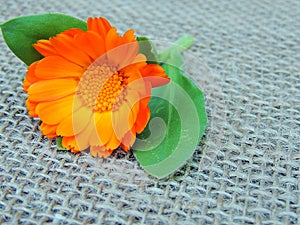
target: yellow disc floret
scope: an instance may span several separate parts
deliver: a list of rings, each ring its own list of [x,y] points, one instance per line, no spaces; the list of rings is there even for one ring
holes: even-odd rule
[[[117,110],[118,106],[125,100],[126,92],[126,78],[122,72],[118,72],[114,67],[105,64],[101,65],[91,65],[86,71],[83,75],[79,83],[77,93],[80,97],[84,105],[92,109],[97,112],[102,112],[112,110]]]

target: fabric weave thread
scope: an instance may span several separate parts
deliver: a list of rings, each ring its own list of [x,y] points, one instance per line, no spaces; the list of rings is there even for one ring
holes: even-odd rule
[[[41,136],[38,122],[27,115],[25,104],[26,95],[22,89],[22,81],[26,72],[26,66],[13,55],[0,37],[0,89],[1,93],[0,108],[0,180],[0,224],[192,224],[299,224],[300,206],[299,178],[300,154],[300,3],[296,0],[282,1],[180,1],[113,1],[105,2],[76,0],[72,1],[26,1],[16,0],[3,3],[0,9],[0,22],[23,15],[52,12],[59,12],[85,19],[90,16],[104,16],[122,32],[133,27],[139,35],[144,35],[157,40],[167,40],[173,42],[186,32],[195,37],[196,43],[185,55],[187,72],[204,91],[209,122],[204,138],[193,156],[184,167],[167,179],[159,181],[147,175],[140,167],[132,154],[119,153],[108,159],[96,159],[87,154],[77,155],[68,152],[56,151],[54,143]],[[210,71],[200,68],[204,64],[208,65]]]

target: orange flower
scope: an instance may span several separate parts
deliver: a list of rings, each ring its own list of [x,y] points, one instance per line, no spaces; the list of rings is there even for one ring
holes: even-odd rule
[[[168,83],[169,79],[160,65],[146,63],[146,57],[138,52],[138,44],[133,30],[129,30],[121,37],[105,18],[89,18],[87,22],[87,31],[74,28],[63,32],[47,40],[41,40],[34,44],[35,49],[42,54],[44,58],[31,64],[28,69],[23,85],[24,89],[28,94],[26,105],[31,116],[40,118],[42,122],[41,127],[43,134],[50,138],[62,136],[62,146],[74,152],[78,152],[90,148],[90,153],[94,156],[107,157],[120,146],[127,152],[136,140],[136,133],[141,133],[149,121],[150,115],[148,104],[150,100],[152,87],[160,86]]]

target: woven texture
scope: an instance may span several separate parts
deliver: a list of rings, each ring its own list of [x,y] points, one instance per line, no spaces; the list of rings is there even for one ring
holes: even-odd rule
[[[66,13],[85,20],[90,16],[104,16],[122,32],[133,27],[138,35],[145,35],[158,40],[168,40],[172,42],[186,33],[196,37],[196,42],[186,54],[186,70],[204,91],[209,122],[205,135],[194,155],[183,168],[166,179],[158,180],[146,174],[131,154],[118,153],[107,159],[96,159],[87,154],[76,155],[56,150],[55,143],[43,137],[39,129],[39,121],[28,117],[25,105],[26,95],[22,90],[22,82],[27,67],[13,55],[0,36],[0,89],[1,93],[0,108],[0,224],[299,224],[300,207],[299,172],[300,154],[300,1],[156,1],[109,1],[63,0],[31,1],[15,0],[2,2],[0,10],[0,22],[23,15],[52,12]],[[210,70],[201,69],[207,64]]]

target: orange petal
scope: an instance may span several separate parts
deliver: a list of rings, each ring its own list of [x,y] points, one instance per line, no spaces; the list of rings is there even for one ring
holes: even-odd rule
[[[124,35],[123,36],[123,40],[126,42],[130,42],[135,41],[136,38],[134,34],[134,30],[133,29],[129,29],[131,30],[126,31]]]
[[[112,117],[111,112],[104,112],[102,113],[94,113],[94,120],[93,122],[94,128],[91,134],[90,139],[90,145],[97,146],[103,146],[108,143],[114,131],[112,125]]]
[[[126,77],[129,74],[130,77],[125,81],[129,82],[129,84],[127,86],[128,93],[126,97],[129,99],[131,94],[136,91],[139,95],[139,99],[142,99],[146,97],[151,97],[151,84],[150,82],[146,82],[144,78],[134,78],[134,76],[138,77],[140,73],[134,74],[134,72],[132,72],[130,73],[126,73]]]
[[[79,133],[75,135],[75,137],[78,147],[79,150],[83,150],[88,148],[90,144],[90,137],[93,130],[93,125],[91,121],[93,120],[91,118],[87,126]]]
[[[148,103],[150,102],[151,97],[149,96],[147,97],[141,98],[139,104],[140,102],[140,106],[142,109],[146,109],[144,108],[148,107]]]
[[[47,56],[56,55],[58,54],[54,47],[53,46],[50,42],[49,40],[40,40],[35,44],[33,44],[33,46],[39,53],[45,57]]]
[[[115,29],[114,27],[109,30],[105,39],[106,47],[107,51],[113,49],[117,47],[125,44],[136,43],[138,48],[138,44],[136,40],[135,41],[134,31],[132,30],[127,31],[124,35],[123,37],[118,34],[116,28]]]
[[[120,37],[117,33],[117,32],[116,28],[111,28],[108,32],[106,37],[105,42],[107,52],[112,49],[116,48],[119,45],[120,41]]]
[[[133,64],[137,64],[141,65],[141,68],[146,65],[146,63],[147,59],[145,55],[140,53],[141,54],[136,55],[135,60],[134,58]]]
[[[39,81],[31,85],[28,89],[28,93],[30,101],[40,102],[43,101],[52,101],[69,95],[74,94],[77,88],[78,81],[74,79],[68,78],[63,78],[65,79],[61,79],[45,80]]]
[[[149,121],[150,117],[150,110],[147,104],[145,103],[150,101],[150,97],[149,99],[144,99],[146,100],[141,101],[138,114],[137,115],[135,126],[135,129],[137,133],[141,133],[145,128]]]
[[[130,67],[132,68],[125,68],[127,69],[120,71],[123,72],[124,72],[124,76],[129,77],[125,80],[128,82],[128,86],[133,89],[137,89],[135,88],[142,89],[140,88],[144,86],[144,81],[139,70],[135,69],[135,67]]]
[[[115,133],[119,140],[122,140],[123,136],[134,126],[134,122],[133,117],[131,111],[131,109],[128,104],[124,102],[117,110],[112,112],[112,118],[113,128],[115,132]]]
[[[38,117],[37,112],[36,114],[36,109],[37,103],[35,102],[33,102],[28,99],[26,101],[27,111],[28,109],[28,114],[33,117]]]
[[[35,61],[37,62],[32,63],[28,68],[26,75],[26,79],[31,83],[33,83],[37,81],[38,80],[40,80],[35,76],[35,72],[38,62],[39,64],[39,61]]]
[[[150,99],[152,95],[152,87],[150,82],[145,82],[145,81],[143,78],[144,83],[144,87],[143,89],[141,88],[137,90],[140,95],[140,99],[148,98]]]
[[[64,34],[72,38],[73,38],[79,34],[86,32],[78,28],[72,28],[67,30],[66,30],[60,33],[63,34]]]
[[[68,60],[81,66],[86,69],[92,62],[91,58],[84,52],[79,49],[76,44],[74,39],[64,34],[58,34],[55,38],[50,38],[50,42],[58,53],[59,54]]]
[[[60,56],[48,56],[39,61],[35,69],[35,76],[42,79],[53,79],[60,78],[75,77],[80,78],[82,74],[83,74],[85,70],[81,67],[76,64],[73,63]]]
[[[86,127],[90,121],[92,115],[92,111],[89,109],[85,107],[81,107],[76,111],[71,112],[71,114],[62,121],[59,125],[57,129],[57,135],[64,136],[73,136],[79,133],[86,128]]]
[[[142,54],[138,54],[134,59],[132,63],[121,69],[123,70],[120,70],[126,73],[128,73],[132,71],[136,71],[141,72],[139,71],[141,70],[147,65],[146,62],[147,61],[142,61],[144,57],[143,56]],[[140,77],[142,77],[141,73],[140,73]],[[139,56],[140,55],[142,56]]]
[[[135,129],[128,131],[125,135],[122,140],[121,146],[123,150],[128,151],[129,151],[131,147],[134,143],[136,139],[136,134],[134,130]]]
[[[135,90],[131,88],[127,88],[127,90],[126,101],[130,108],[131,108],[137,103],[139,103],[140,99],[141,99],[139,93]]]
[[[106,158],[110,156],[112,154],[113,150],[108,149],[108,150],[104,148],[106,147],[100,146],[91,146],[90,149],[90,154],[95,157]]]
[[[138,133],[139,133],[144,129],[148,122],[150,117],[150,111],[148,105],[149,102],[151,97],[151,85],[148,83],[144,83],[143,79],[140,79],[130,83],[127,87],[126,104],[127,102],[128,106],[131,110],[129,118],[130,127],[126,132],[131,129],[132,129],[132,122],[135,123],[135,127]],[[119,124],[120,122],[118,121],[125,121],[126,118],[122,118],[127,113],[122,112],[122,108],[119,109],[121,109],[120,114],[121,115],[120,119],[114,119],[114,124]],[[122,129],[121,130],[119,126],[117,130],[116,128],[116,132],[120,132],[119,131],[123,132],[126,129]],[[118,133],[118,136],[122,135]]]
[[[115,29],[114,27],[109,29],[105,38],[106,53],[110,64],[117,66],[118,71],[119,70],[124,67],[132,63],[138,53],[138,43],[135,39],[134,33],[133,30],[130,30],[125,33],[123,37],[118,34],[116,28]]]
[[[73,112],[78,110],[81,105],[82,104],[76,103],[75,105],[75,96],[71,95],[57,100],[46,102],[39,103],[36,108],[36,112],[41,120],[46,123],[51,125],[60,123],[62,121],[67,117]]]
[[[108,32],[111,28],[111,26],[109,22],[104,18],[100,17],[101,18],[88,18],[87,25],[88,31],[93,31],[97,33],[103,38],[105,38]]]
[[[58,55],[58,53],[54,47],[49,40],[40,40],[35,44],[32,46],[41,54],[45,57],[47,56],[51,56]],[[70,29],[65,31],[61,33],[73,38],[75,36],[83,32],[85,32],[80,29],[76,28],[72,28]]]
[[[76,153],[80,152],[79,147],[78,149],[77,143],[74,136],[70,136],[72,137],[63,137],[62,140],[62,146],[67,149],[71,150],[71,152]]]
[[[107,144],[105,144],[105,148],[107,149],[111,149],[113,150],[119,147],[121,142],[121,139],[117,139],[119,138],[114,134],[116,133],[113,132],[111,137]]]
[[[139,46],[137,41],[131,42],[126,42],[125,39],[117,34],[115,29],[111,29],[108,34],[106,38],[106,46],[108,58],[110,62],[117,62],[114,64],[119,66],[117,69],[119,70],[133,63],[138,53]]]
[[[36,67],[39,61],[37,61],[33,63],[29,66],[27,71],[25,80],[23,82],[23,87],[25,92],[27,92],[27,91],[31,84],[37,82],[39,80],[35,75],[35,73]]]
[[[133,121],[136,121],[138,112],[139,112],[140,98],[139,94],[134,90],[128,90],[128,95],[126,97],[126,101],[128,105],[131,109],[131,110]]]
[[[24,92],[27,92],[27,90],[31,84],[26,78],[25,78],[23,82],[23,86]]]
[[[48,138],[55,138],[56,136],[56,132],[57,124],[55,125],[50,125],[43,122],[40,127],[41,130],[44,135]]]
[[[160,65],[156,64],[148,64],[143,68],[141,69],[141,73],[145,80],[151,82],[152,87],[156,87],[166,85],[170,80],[164,70]]]
[[[132,107],[131,108],[131,112],[132,116],[131,114],[132,119],[134,122],[135,123],[136,122],[140,107],[139,105],[141,104],[138,102]]]
[[[114,65],[117,66],[117,70],[120,70],[132,64],[136,58],[137,54],[138,56],[138,51],[139,45],[138,47],[138,42],[131,42],[127,43],[121,44],[116,44],[118,45],[107,52],[107,57],[109,61],[109,62],[113,62]],[[134,69],[138,71],[138,69],[135,65]]]
[[[105,53],[105,45],[104,40],[98,33],[91,31],[87,31],[75,37],[75,41],[77,45],[77,47],[83,51],[87,54],[94,60],[95,60],[100,57]]]

